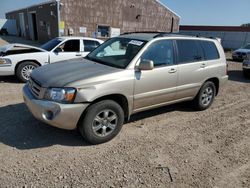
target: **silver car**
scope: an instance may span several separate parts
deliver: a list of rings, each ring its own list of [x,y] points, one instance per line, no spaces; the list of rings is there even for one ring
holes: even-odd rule
[[[243,69],[243,73],[244,77],[249,78],[250,78],[250,51],[248,54],[247,52],[246,58],[244,60],[242,65]]]
[[[220,42],[215,39],[200,38],[161,33],[128,33],[108,40],[83,59],[66,61],[41,67],[32,72],[30,81],[24,86],[23,90],[24,100],[32,114],[38,119],[46,123],[59,128],[71,130],[78,128],[80,132],[86,141],[92,144],[98,144],[106,142],[115,137],[121,129],[124,122],[129,120],[130,115],[143,111],[167,105],[184,101],[192,101],[197,110],[204,110],[210,107],[219,91],[219,89],[228,81],[226,60],[224,52]]]
[[[233,50],[232,57],[235,62],[236,61],[242,61],[246,58],[248,53],[250,53],[250,44],[248,44],[244,46],[239,49],[238,49],[234,51]]]

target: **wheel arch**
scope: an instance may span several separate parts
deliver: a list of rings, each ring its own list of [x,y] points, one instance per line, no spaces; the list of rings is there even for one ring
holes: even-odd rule
[[[212,77],[214,78],[210,78],[205,81],[204,84],[209,81],[214,83],[216,88],[216,97],[218,95],[220,87],[219,84],[219,79],[216,77]]]
[[[92,106],[91,105],[104,100],[111,100],[117,102],[122,108],[124,112],[125,121],[128,121],[130,117],[129,108],[129,103],[127,97],[121,94],[109,94],[111,95],[106,95],[98,98],[94,100],[91,102],[89,102],[89,106],[88,107]],[[84,117],[85,117],[87,109],[85,109],[80,118],[78,122],[78,125],[76,126],[79,126],[79,124]]]
[[[30,59],[26,59],[28,60],[23,60],[18,62],[15,67],[15,73],[16,75],[17,68],[23,63],[27,62],[31,62],[35,63],[39,66],[41,66],[41,62],[40,64],[37,60]]]

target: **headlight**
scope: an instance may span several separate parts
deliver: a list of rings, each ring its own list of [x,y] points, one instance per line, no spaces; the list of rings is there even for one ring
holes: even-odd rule
[[[11,60],[3,58],[0,58],[0,65],[11,65]]]
[[[45,99],[57,102],[66,103],[72,103],[74,101],[76,93],[76,89],[74,88],[48,88],[46,92],[44,98]]]

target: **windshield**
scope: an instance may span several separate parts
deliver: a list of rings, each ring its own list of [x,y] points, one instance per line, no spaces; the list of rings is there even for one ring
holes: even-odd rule
[[[95,61],[95,62],[118,68],[125,69],[131,61],[147,42],[139,40],[133,39],[123,38],[117,37],[119,38],[113,38],[107,41],[100,46],[88,55],[86,58],[87,59]]]
[[[249,44],[244,47],[242,48],[245,49],[250,49],[250,44]]]
[[[8,44],[6,45],[0,46],[0,52],[4,52],[8,50],[10,48],[14,46],[10,44]]]
[[[54,38],[56,39],[53,39],[49,41],[40,47],[43,49],[47,51],[50,51],[55,48],[58,44],[62,42],[62,39],[58,38]]]

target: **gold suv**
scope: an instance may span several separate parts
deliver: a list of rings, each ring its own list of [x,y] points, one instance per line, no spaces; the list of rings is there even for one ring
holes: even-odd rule
[[[154,108],[184,101],[193,101],[195,107],[199,110],[204,110],[210,107],[219,90],[228,79],[227,72],[226,58],[222,47],[219,41],[215,39],[193,37],[163,33],[148,33],[128,33],[108,40],[84,58],[75,60],[68,60],[63,62],[47,65],[36,69],[32,72],[30,81],[24,86],[23,90],[24,100],[32,114],[38,119],[46,123],[59,128],[71,130],[78,128],[80,132],[86,141],[92,144],[97,144],[109,141],[117,135],[121,129],[124,122],[128,120],[132,114]]]

